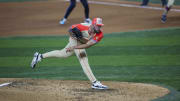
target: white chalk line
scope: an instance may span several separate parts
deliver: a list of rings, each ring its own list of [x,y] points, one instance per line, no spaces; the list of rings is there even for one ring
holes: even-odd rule
[[[10,83],[4,83],[0,84],[0,87],[7,86],[13,82],[8,82]]]
[[[164,10],[164,8],[159,7],[145,6],[136,5],[130,4],[126,4],[114,3],[108,2],[94,1],[88,1],[88,3],[95,4],[107,5],[114,6],[128,7],[141,8],[149,9],[158,10]],[[180,9],[171,9],[171,11],[178,12],[180,12]],[[66,0],[64,1],[68,1],[70,0]],[[79,3],[79,0],[78,1]]]

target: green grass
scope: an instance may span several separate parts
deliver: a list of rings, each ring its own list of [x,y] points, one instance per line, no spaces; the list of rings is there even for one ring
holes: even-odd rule
[[[106,34],[103,40],[97,45],[87,49],[88,56],[90,64],[95,75],[99,80],[115,81],[126,82],[133,82],[150,83],[163,85],[172,89],[173,93],[171,93],[167,96],[157,101],[179,101],[180,89],[180,38],[180,28],[173,28],[171,29],[147,30],[145,31],[129,32],[109,34]],[[0,78],[38,78],[68,80],[88,80],[86,76],[85,76],[76,56],[72,56],[66,59],[54,58],[45,59],[39,63],[35,69],[31,69],[30,65],[32,57],[34,52],[38,51],[41,53],[57,49],[62,49],[68,42],[68,36],[45,36],[47,37],[39,36],[34,36],[30,37],[0,37]]]

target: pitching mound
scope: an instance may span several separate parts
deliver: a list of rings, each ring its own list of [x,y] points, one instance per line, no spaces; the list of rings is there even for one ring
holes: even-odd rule
[[[95,90],[90,88],[91,84],[87,81],[70,81],[64,80],[66,81],[60,80],[52,80],[32,79],[4,79],[0,78],[0,84],[7,82],[13,82],[7,86],[4,86],[0,88],[0,99],[3,101],[94,101],[92,100],[101,101],[120,101],[118,100],[125,101],[149,101],[156,98],[161,97],[169,93],[169,90],[156,85],[147,84],[139,83],[117,82],[106,81],[102,83],[110,87],[109,88],[108,90]]]

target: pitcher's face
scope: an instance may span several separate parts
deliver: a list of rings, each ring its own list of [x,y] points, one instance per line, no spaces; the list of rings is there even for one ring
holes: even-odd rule
[[[93,24],[93,29],[95,33],[100,33],[101,26],[100,26]]]

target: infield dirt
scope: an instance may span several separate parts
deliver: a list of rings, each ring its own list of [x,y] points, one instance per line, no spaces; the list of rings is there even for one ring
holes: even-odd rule
[[[64,25],[59,25],[59,22],[61,18],[63,18],[65,12],[67,7],[68,7],[69,3],[63,0],[51,0],[47,1],[25,2],[14,2],[0,3],[0,13],[1,11],[0,20],[0,36],[33,35],[54,35],[67,34],[68,28],[73,24],[80,23],[84,21],[84,10],[81,4],[82,3],[77,3],[77,5],[69,17],[67,23]],[[180,25],[180,12],[169,12],[168,17],[167,23],[161,23],[160,19],[163,11],[161,10],[156,10],[140,8],[130,7],[126,7],[106,5],[94,4],[90,3],[89,5],[90,9],[90,18],[98,17],[102,17],[103,19],[103,23],[106,25],[103,27],[104,33],[121,32],[128,31],[132,31],[148,29],[152,29],[172,27],[179,27]],[[133,2],[129,2],[118,0],[94,0],[97,1],[103,1],[111,3],[122,4],[134,4],[138,5],[141,3]],[[149,4],[152,6],[161,7],[161,5],[155,4]],[[179,5],[172,8],[180,9]]]

